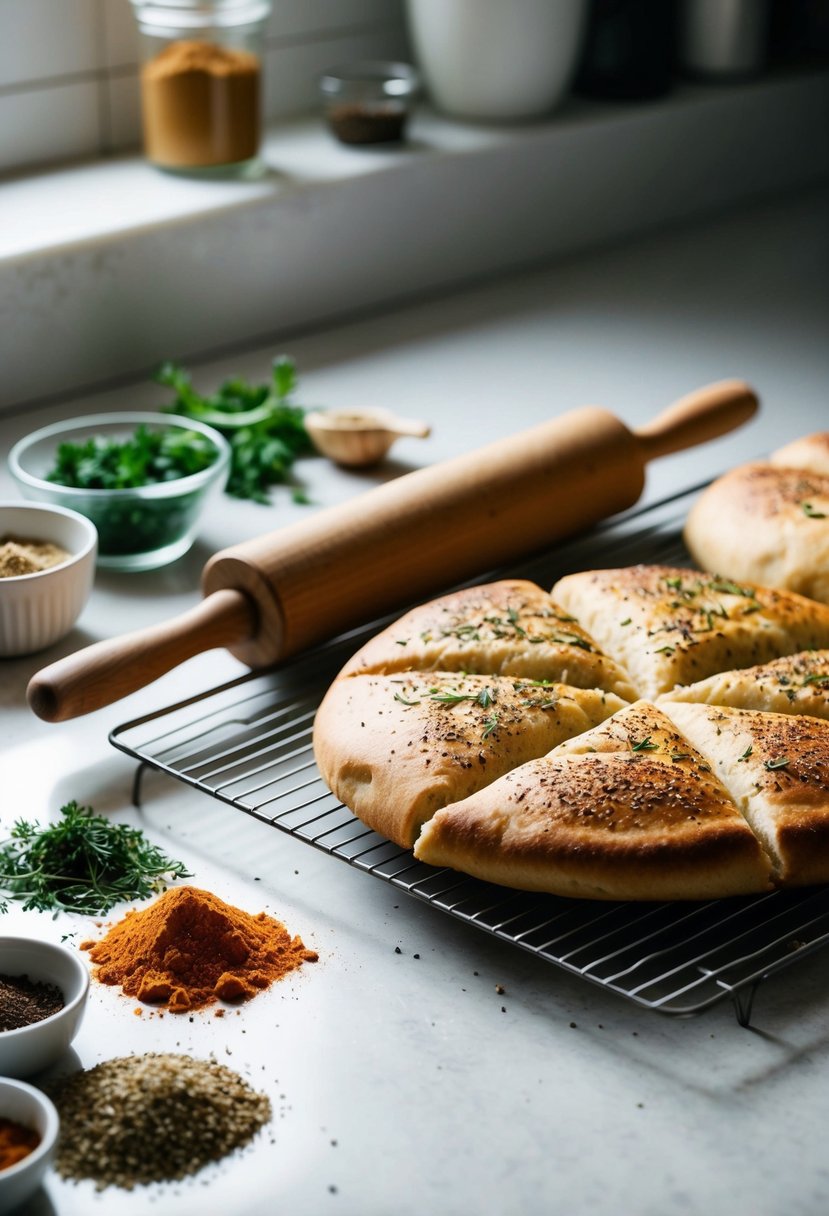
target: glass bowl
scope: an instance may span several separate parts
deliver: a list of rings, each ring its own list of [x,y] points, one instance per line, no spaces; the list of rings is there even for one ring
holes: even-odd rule
[[[177,559],[189,549],[197,533],[200,517],[208,500],[224,487],[230,462],[230,448],[224,437],[212,428],[192,419],[156,413],[129,412],[88,416],[60,422],[34,432],[15,444],[9,455],[9,470],[26,498],[72,509],[92,520],[98,532],[98,566],[127,571],[140,571],[156,568]],[[190,475],[135,488],[121,489],[84,489],[61,485],[46,479],[61,443],[81,443],[95,437],[122,442],[131,437],[140,424],[152,431],[177,430],[206,436],[216,448],[216,459],[209,467]]]
[[[319,77],[319,88],[324,100],[329,128],[340,141],[347,144],[364,144],[398,142],[404,139],[411,103],[421,89],[419,75],[411,65],[399,62],[367,60],[337,66],[329,69]]]

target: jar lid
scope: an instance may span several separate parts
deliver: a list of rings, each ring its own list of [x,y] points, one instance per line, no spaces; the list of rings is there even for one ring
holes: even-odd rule
[[[367,86],[388,97],[404,98],[415,94],[420,86],[420,76],[413,66],[405,62],[374,60],[365,60],[341,64],[326,70],[319,78],[319,88],[324,95],[337,96],[342,93],[344,87],[355,86]]]
[[[271,0],[131,0],[140,27],[149,33],[150,27],[156,27],[161,31],[184,27],[195,29],[207,27],[233,26],[262,21],[268,17],[271,11]]]

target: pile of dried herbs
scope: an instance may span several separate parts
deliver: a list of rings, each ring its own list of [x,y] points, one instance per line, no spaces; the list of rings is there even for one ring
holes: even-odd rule
[[[92,1179],[100,1190],[111,1184],[130,1190],[137,1185],[182,1179],[248,1143],[272,1116],[269,1098],[253,1090],[240,1075],[213,1060],[201,1060],[182,1054],[148,1054],[110,1059],[87,1071],[74,1073],[51,1092],[62,1121],[55,1165],[62,1177],[77,1180]]]

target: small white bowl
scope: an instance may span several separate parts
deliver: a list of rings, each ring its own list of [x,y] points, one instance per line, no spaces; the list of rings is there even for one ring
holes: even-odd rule
[[[97,546],[97,533],[93,524],[84,516],[66,508],[29,503],[0,502],[0,539],[10,536],[55,543],[71,554],[68,560],[36,573],[0,578],[0,657],[18,656],[45,649],[69,633],[87,602],[93,584]]]
[[[23,1082],[0,1078],[0,1116],[37,1131],[40,1136],[40,1143],[32,1152],[16,1164],[0,1171],[0,1212],[10,1212],[36,1191],[55,1154],[59,1127],[58,1113],[50,1099],[34,1087]]]
[[[86,965],[76,952],[60,945],[31,938],[9,936],[0,938],[0,974],[11,976],[27,975],[30,980],[55,984],[61,991],[65,1002],[62,1009],[41,1021],[13,1030],[0,1031],[0,1075],[19,1078],[31,1076],[42,1071],[57,1061],[69,1047],[78,1030],[85,1010],[89,987],[89,973]]]

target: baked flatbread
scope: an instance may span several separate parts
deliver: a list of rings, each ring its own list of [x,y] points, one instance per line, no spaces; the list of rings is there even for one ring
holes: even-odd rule
[[[784,588],[829,604],[829,475],[762,462],[736,468],[710,485],[692,507],[683,533],[688,550],[700,566],[738,581],[747,580],[773,587]]]
[[[775,451],[770,458],[770,463],[790,468],[798,468],[829,477],[829,432],[819,432],[796,440]]]
[[[411,672],[392,675],[357,675],[338,679],[330,688],[318,712],[314,729],[314,749],[320,773],[333,792],[366,824],[404,847],[411,846],[423,822],[441,806],[464,798],[533,757],[542,755],[564,739],[588,729],[626,704],[613,693],[495,675],[462,675],[457,673]]]
[[[829,881],[829,723],[811,717],[752,712],[745,710],[675,702],[663,704],[665,713],[708,760],[768,852],[774,858],[776,880],[782,885],[797,886]]]
[[[423,828],[415,847],[415,856],[430,864],[450,867],[498,884],[568,896],[620,900],[702,899],[767,890],[770,884],[771,862],[709,765],[657,707],[640,701],[589,732],[554,749],[549,755],[519,767],[474,795],[438,811]]]
[[[578,573],[564,577],[553,587],[553,598],[578,618],[603,649],[627,669],[641,696],[653,698],[681,684],[691,684],[718,672],[760,663],[801,650],[829,647],[829,607],[790,592],[770,589],[688,569],[659,566],[634,567]]]
[[[829,719],[829,650],[816,650],[783,657],[766,664],[721,673],[694,684],[678,687],[657,699],[660,706],[666,701],[698,702],[712,705],[771,712],[797,714]]]
[[[550,595],[529,581],[515,579],[464,589],[419,606],[369,641],[346,665],[341,675],[359,672],[393,672],[411,670],[456,671],[499,674],[557,681],[582,688],[602,688],[629,701],[637,697],[626,671],[605,655],[572,615],[554,603]]]

